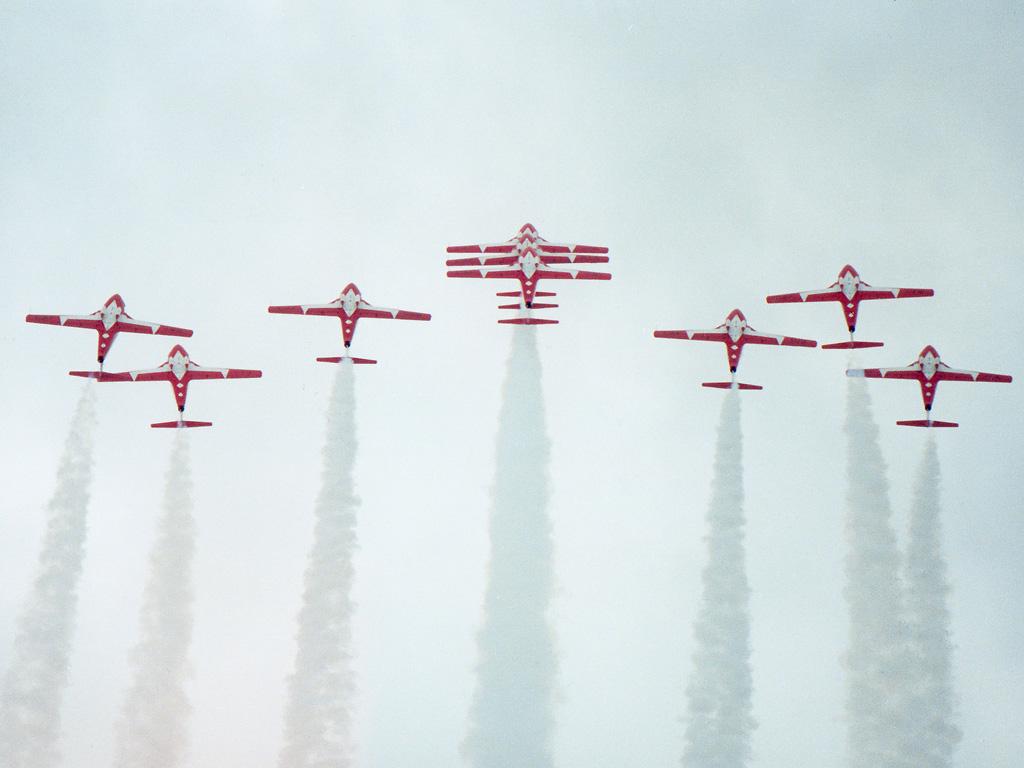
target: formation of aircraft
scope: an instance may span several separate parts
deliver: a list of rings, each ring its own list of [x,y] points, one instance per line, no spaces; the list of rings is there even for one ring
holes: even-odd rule
[[[339,297],[328,304],[310,305],[281,305],[268,307],[269,313],[338,317],[341,322],[344,346],[347,350],[351,345],[358,320],[362,318],[372,318],[429,321],[431,314],[410,311],[376,307],[364,300],[359,289],[351,282],[343,290]],[[376,364],[376,360],[346,356],[336,357],[317,357],[318,362],[338,363],[348,361],[354,364]]]
[[[119,294],[114,294],[107,301],[102,308],[88,315],[52,315],[30,314],[26,316],[26,322],[80,328],[88,328],[96,331],[98,335],[97,360],[100,364],[101,368],[112,344],[119,333],[133,333],[185,337],[191,337],[194,331],[173,326],[135,320],[126,313],[124,302]]]
[[[857,271],[851,265],[845,265],[841,270],[836,282],[825,288],[792,293],[769,295],[766,299],[768,303],[824,302],[835,301],[841,303],[850,335],[850,341],[822,345],[822,349],[848,349],[884,346],[882,342],[853,341],[853,337],[856,327],[859,305],[861,301],[870,300],[927,297],[935,295],[933,289],[899,288],[885,288],[873,287],[862,281]]]
[[[499,306],[521,312],[518,317],[498,321],[502,323],[529,325],[556,323],[554,319],[533,317],[531,310],[558,306],[534,300],[556,295],[536,290],[540,279],[570,279],[609,280],[611,275],[565,265],[608,263],[607,248],[551,242],[540,237],[533,225],[525,224],[513,239],[500,243],[448,247],[448,253],[479,254],[447,260],[448,276],[519,280],[519,291],[499,292],[498,296],[519,298],[518,303]],[[258,369],[206,368],[192,362],[182,345],[173,346],[165,362],[156,368],[115,373],[101,370],[114,339],[120,332],[185,337],[192,337],[191,329],[134,320],[126,313],[124,301],[116,293],[97,311],[89,315],[27,315],[25,322],[94,329],[98,334],[97,358],[100,371],[69,371],[70,375],[105,381],[167,381],[171,384],[178,410],[178,420],[151,424],[155,428],[183,428],[209,426],[213,423],[183,419],[189,382],[196,380],[258,378],[263,374]],[[923,297],[935,295],[932,289],[873,287],[863,282],[855,269],[846,264],[835,283],[823,289],[767,296],[767,303],[838,301],[842,304],[851,340],[821,346],[825,349],[856,349],[882,346],[881,342],[854,341],[859,303],[865,300]],[[896,421],[899,425],[919,427],[958,427],[956,423],[931,419],[931,411],[939,381],[1012,382],[1009,375],[954,369],[942,362],[934,346],[925,346],[915,362],[902,368],[871,368],[846,370],[849,377],[904,379],[919,381],[926,414],[926,419]],[[745,344],[777,346],[816,347],[817,341],[795,337],[761,333],[750,326],[740,309],[733,309],[722,324],[712,329],[653,331],[656,338],[722,342],[726,345],[731,381],[702,383],[704,387],[761,390],[762,386],[738,382],[735,377]],[[339,317],[345,348],[349,350],[359,318],[374,318],[428,321],[431,314],[373,306],[364,300],[358,288],[350,282],[335,301],[323,304],[269,306],[269,313]],[[372,364],[377,361],[347,356],[317,357],[318,362]]]
[[[711,330],[690,330],[654,331],[654,337],[676,339],[723,342],[726,346],[730,371],[733,375],[730,382],[704,382],[702,386],[714,388],[732,388],[750,390],[761,390],[762,386],[736,382],[735,377],[743,347],[747,344],[805,347],[817,347],[817,341],[800,338],[760,333],[747,324],[746,318],[739,309],[734,309],[727,317],[724,323]]]
[[[182,428],[211,426],[213,422],[187,421],[183,418],[189,382],[196,380],[235,379],[240,378],[259,378],[263,375],[260,370],[226,368],[210,368],[201,366],[191,361],[185,349],[179,344],[171,349],[166,362],[156,368],[116,373],[89,371],[70,371],[69,375],[95,379],[102,382],[147,381],[167,381],[171,384],[179,415],[176,421],[153,423],[150,427],[159,428]]]
[[[896,421],[898,425],[917,427],[957,427],[958,423],[932,420],[930,414],[939,381],[991,382],[1010,383],[1013,378],[1008,375],[987,373],[975,371],[954,369],[942,362],[938,353],[934,347],[930,345],[924,348],[915,362],[905,367],[889,368],[849,369],[846,376],[856,377],[916,380],[920,385],[926,416],[924,420],[908,420]]]
[[[499,305],[499,309],[518,310],[520,314],[515,318],[500,319],[499,323],[524,325],[555,324],[558,320],[534,317],[531,310],[557,308],[557,304],[535,302],[536,297],[547,298],[554,297],[556,293],[537,291],[537,284],[541,279],[610,280],[611,274],[589,271],[566,265],[605,263],[609,261],[606,247],[558,243],[550,242],[539,236],[535,227],[527,222],[515,237],[502,243],[453,246],[447,248],[448,253],[481,254],[477,256],[449,259],[446,266],[462,268],[447,271],[447,277],[465,278],[516,279],[520,284],[520,291],[500,292],[496,296],[520,299],[517,303]]]

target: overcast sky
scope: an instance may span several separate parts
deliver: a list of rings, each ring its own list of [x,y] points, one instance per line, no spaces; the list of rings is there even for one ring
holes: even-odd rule
[[[935,288],[935,298],[863,304],[857,337],[886,344],[859,354],[861,366],[906,366],[929,343],[953,366],[1015,375],[1014,385],[943,384],[932,415],[962,424],[938,435],[962,742],[957,761],[966,768],[1024,764],[1024,546],[1021,535],[1024,183],[1024,14],[1015,3],[640,3],[628,2],[408,3],[30,3],[0,6],[0,425],[0,668],[6,668],[17,614],[30,586],[59,455],[82,381],[65,372],[95,366],[94,333],[25,324],[26,313],[90,313],[118,291],[134,318],[194,328],[184,347],[200,365],[263,368],[263,379],[194,384],[186,414],[216,425],[192,434],[198,539],[190,766],[275,766],[320,465],[331,368],[314,360],[342,349],[336,320],[268,315],[268,304],[327,303],[354,281],[373,304],[433,313],[430,324],[363,320],[351,351],[380,361],[356,370],[359,514],[355,625],[359,763],[368,768],[457,766],[473,682],[474,635],[480,619],[499,390],[510,341],[492,293],[515,285],[445,279],[446,245],[507,240],[528,220],[549,240],[609,246],[611,283],[556,283],[559,325],[538,329],[550,437],[557,599],[553,617],[561,663],[556,762],[564,768],[673,767],[679,760],[720,392],[698,386],[728,373],[721,346],[651,338],[653,329],[712,328],[737,306],[757,330],[841,342],[846,332],[838,306],[766,305],[765,295],[827,286],[848,262],[872,285]],[[755,767],[842,765],[846,613],[842,597],[845,352],[747,347],[739,373],[765,390],[743,394],[755,718]],[[166,384],[101,384],[90,530],[63,724],[66,765],[109,766],[172,436],[147,424],[175,416]],[[924,434],[893,423],[923,415],[916,384],[869,381],[902,538]],[[161,364],[175,340],[123,335],[107,358],[107,371]]]

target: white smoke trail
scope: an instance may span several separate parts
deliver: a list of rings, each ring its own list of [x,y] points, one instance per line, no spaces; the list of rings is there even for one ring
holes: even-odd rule
[[[879,431],[873,417],[866,381],[849,377],[845,431],[847,438],[847,542],[845,595],[849,612],[849,646],[844,659],[847,673],[848,768],[901,768],[918,763],[909,734],[909,716],[914,703],[909,674],[911,669],[902,582],[899,573],[899,556],[893,526],[885,464],[878,441]]]
[[[541,369],[534,326],[515,326],[504,384],[497,439],[495,476],[490,514],[490,556],[482,626],[477,637],[476,686],[469,713],[468,733],[462,745],[463,756],[477,768],[552,768],[551,741],[554,722],[553,699],[558,664],[548,614],[552,591],[552,546],[551,523],[547,513],[549,441],[546,432],[541,383]]]
[[[55,491],[49,502],[47,527],[34,584],[18,623],[10,664],[0,687],[0,766],[7,768],[49,768],[59,764],[60,711],[62,695],[68,681],[68,664],[77,604],[76,590],[83,565],[87,510],[92,472],[93,431],[96,421],[94,383],[90,381],[84,387],[73,417],[57,473]]]
[[[703,595],[694,631],[696,642],[693,671],[686,690],[688,705],[683,764],[684,768],[737,768],[747,764],[751,756],[751,737],[755,724],[752,714],[752,678],[750,659],[748,600],[750,592],[745,564],[741,412],[738,390],[730,390],[722,402],[712,492],[707,514],[708,532],[708,559],[702,575]]]
[[[353,368],[351,363],[341,363],[334,383],[327,415],[328,427],[323,453],[322,487],[315,509],[314,543],[308,560],[302,606],[298,615],[297,652],[294,671],[289,680],[289,697],[285,714],[285,743],[279,758],[279,768],[346,768],[352,761],[351,715],[354,686],[350,652],[353,605],[350,597],[354,573],[352,559],[356,546],[355,525],[358,500],[354,493],[353,472],[357,446],[354,416]]]
[[[182,764],[187,749],[186,722],[192,709],[183,685],[189,671],[188,652],[192,637],[193,611],[192,566],[196,544],[196,523],[192,513],[192,487],[187,429],[178,429],[175,434],[166,481],[162,514],[157,526],[157,536],[149,557],[150,570],[144,592],[140,620],[140,639],[129,657],[134,676],[126,697],[123,718],[118,724],[115,763],[118,768],[173,768]]]
[[[915,653],[915,668],[918,699],[913,718],[916,751],[924,768],[951,768],[953,752],[962,734],[955,724],[956,699],[952,677],[952,645],[949,632],[950,618],[947,599],[950,588],[947,580],[946,565],[941,550],[940,493],[940,467],[933,433],[929,430],[917,477],[911,514],[907,560],[905,566],[907,607],[912,647]]]

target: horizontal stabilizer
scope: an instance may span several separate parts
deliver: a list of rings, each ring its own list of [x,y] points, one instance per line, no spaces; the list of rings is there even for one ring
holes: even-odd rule
[[[502,297],[522,297],[522,291],[507,291],[505,292],[497,292],[495,296]],[[536,291],[534,295],[538,297],[552,297],[557,294],[553,292]]]
[[[149,425],[153,428],[188,428],[212,426],[212,422],[196,421],[175,421],[156,423]]]
[[[905,420],[896,422],[897,425],[905,426],[931,428],[932,427],[944,427],[953,428],[958,427],[958,423],[932,420]]]
[[[734,388],[742,390],[760,390],[764,388],[760,385],[754,385],[736,382],[704,382],[701,386],[713,388],[728,389]]]
[[[532,309],[540,309],[557,308],[558,304],[544,303],[535,303],[532,304]],[[499,305],[498,309],[510,309],[517,310],[523,308],[521,303],[515,303],[517,304]]]
[[[557,324],[558,320],[527,317],[523,317],[519,318],[503,319],[497,321],[498,323],[505,324],[534,325],[547,324]]]
[[[349,361],[353,364],[376,364],[378,361],[369,359],[344,356],[345,357],[318,357],[316,361],[331,363],[340,363],[344,361]]]
[[[882,342],[849,341],[847,342],[829,344],[824,344],[820,347],[823,349],[860,349],[884,346]]]

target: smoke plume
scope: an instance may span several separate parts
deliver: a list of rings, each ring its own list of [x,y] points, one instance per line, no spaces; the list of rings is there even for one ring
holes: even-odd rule
[[[707,514],[708,531],[708,559],[702,575],[702,599],[694,629],[696,644],[693,670],[686,690],[688,706],[683,761],[684,768],[737,768],[747,764],[751,756],[751,736],[755,723],[752,716],[752,679],[750,659],[748,600],[750,592],[745,564],[741,414],[739,392],[734,389],[728,391],[721,409],[712,492]]]
[[[911,513],[907,559],[905,567],[907,607],[911,642],[914,651],[917,704],[913,719],[916,751],[922,768],[951,768],[953,752],[962,735],[955,723],[956,700],[951,669],[952,645],[949,632],[950,618],[947,600],[950,589],[946,575],[947,567],[941,551],[940,492],[940,469],[934,436],[929,429],[917,477]]]
[[[77,605],[77,586],[83,567],[87,507],[92,476],[93,433],[96,421],[94,384],[90,380],[84,387],[73,417],[56,477],[56,487],[47,507],[48,521],[33,587],[18,622],[9,667],[0,686],[0,764],[6,768],[50,768],[59,764],[60,711],[63,693],[68,681],[68,664]]]
[[[148,579],[144,591],[140,622],[140,638],[129,657],[134,679],[127,693],[123,716],[117,727],[115,762],[116,768],[173,768],[183,763],[187,749],[186,724],[192,708],[183,687],[188,671],[188,652],[192,637],[193,613],[192,565],[196,544],[196,524],[192,511],[192,485],[189,456],[188,429],[177,429],[175,434],[166,481],[162,514],[157,526],[157,536],[150,554]]]
[[[500,411],[490,521],[490,551],[482,626],[477,636],[476,686],[469,713],[468,733],[462,746],[463,754],[474,768],[552,768],[551,739],[554,724],[553,705],[557,661],[548,614],[552,590],[552,533],[547,511],[549,443],[546,431],[541,382],[541,371],[534,326],[516,326],[513,333]]]
[[[849,612],[849,645],[844,659],[847,673],[847,716],[848,738],[847,765],[851,768],[899,768],[917,764],[909,732],[913,693],[910,678],[911,665],[898,552],[893,526],[885,464],[878,441],[879,431],[873,416],[865,379],[848,378],[847,414],[844,429],[847,439],[847,463],[846,530],[847,543],[845,595]]]
[[[351,626],[354,607],[350,596],[353,580],[352,558],[356,547],[355,525],[358,500],[354,493],[353,472],[357,446],[354,416],[353,365],[342,361],[333,386],[327,416],[327,434],[323,452],[322,486],[315,508],[314,542],[305,572],[303,602],[298,615],[297,652],[294,670],[288,681],[289,695],[285,713],[285,743],[279,758],[279,768],[349,767],[352,759],[351,718],[354,682],[351,666]]]

